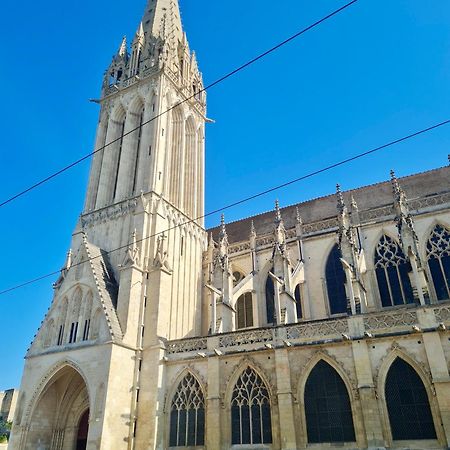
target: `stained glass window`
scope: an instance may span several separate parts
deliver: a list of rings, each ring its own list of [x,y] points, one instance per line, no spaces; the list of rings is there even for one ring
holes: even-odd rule
[[[306,417],[308,442],[313,443],[340,442],[355,442],[355,436],[353,419],[350,400],[347,389],[344,382],[336,370],[321,359],[311,372],[306,383],[305,390],[305,411]]]
[[[276,324],[275,311],[275,287],[272,279],[269,274],[266,281],[265,289],[266,299],[266,305],[267,323],[272,324]],[[272,270],[269,272],[273,272],[273,268]]]
[[[247,444],[268,444],[272,443],[271,413],[270,400],[267,388],[264,382],[258,374],[252,368],[247,368],[240,376],[234,388],[231,403],[231,413],[232,445]]]
[[[427,243],[427,258],[430,271],[438,300],[446,300],[450,298],[450,230],[438,224],[434,229]]]
[[[409,276],[411,269],[410,263],[405,256],[399,244],[387,235],[383,235],[375,250],[375,268],[382,305],[384,307],[414,303],[414,298]]]
[[[237,329],[245,328],[253,326],[253,306],[252,293],[248,292],[239,297],[236,303],[237,319]]]
[[[336,244],[331,251],[328,258],[325,271],[326,273],[326,281],[330,311],[331,314],[346,313],[348,310],[348,303],[345,286],[346,278],[344,270],[341,261],[341,252]]]
[[[204,446],[205,422],[205,406],[204,395],[199,383],[192,374],[187,374],[180,382],[171,403],[170,424],[170,447]]]
[[[427,393],[421,379],[414,369],[401,358],[397,358],[391,366],[387,376],[385,388],[386,401],[390,422],[393,440],[409,440],[432,439],[436,439],[436,433],[430,407]]]

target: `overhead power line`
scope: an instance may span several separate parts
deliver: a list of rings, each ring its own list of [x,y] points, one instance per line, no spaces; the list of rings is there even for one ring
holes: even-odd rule
[[[139,243],[167,232],[188,224],[232,208],[260,197],[305,180],[338,167],[396,145],[450,124],[450,119],[448,119],[404,136],[366,151],[357,154],[306,174],[294,179],[257,193],[204,214],[194,219],[189,220],[160,232],[141,238],[135,242]],[[61,270],[58,270],[0,291],[0,296],[29,285],[59,274]],[[103,253],[104,254],[110,254],[114,252],[128,248],[131,243]],[[100,257],[100,255],[72,265],[71,268],[75,267]]]
[[[107,143],[101,147],[93,151],[35,183],[23,190],[4,200],[0,204],[0,208],[23,196],[33,190],[62,174],[86,160],[92,156],[134,132],[145,126],[183,104],[191,100],[200,94],[208,90],[240,72],[294,40],[345,10],[359,1],[353,0],[330,13],[276,45],[235,69],[198,91],[164,111],[133,129],[123,134],[122,136]]]

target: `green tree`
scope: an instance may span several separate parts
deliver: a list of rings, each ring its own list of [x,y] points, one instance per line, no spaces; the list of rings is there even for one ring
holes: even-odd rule
[[[0,420],[0,443],[4,443],[8,441],[12,425],[12,422],[8,422],[3,420]]]

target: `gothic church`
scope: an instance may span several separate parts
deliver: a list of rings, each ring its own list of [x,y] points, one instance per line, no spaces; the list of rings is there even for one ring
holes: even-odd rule
[[[10,446],[11,450],[273,449],[447,449],[450,445],[450,259],[450,167],[445,167],[399,179],[392,173],[389,181],[320,198],[270,212],[205,231],[201,217],[204,213],[204,148],[206,100],[195,54],[191,52],[182,25],[177,0],[150,0],[130,47],[125,38],[104,77],[99,122],[94,154],[84,209],[76,228],[64,268],[54,286],[54,299],[27,354]]]

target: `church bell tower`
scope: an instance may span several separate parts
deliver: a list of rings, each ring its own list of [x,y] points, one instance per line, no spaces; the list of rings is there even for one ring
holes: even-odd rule
[[[99,122],[84,209],[74,232],[66,262],[54,287],[54,298],[47,314],[27,354],[17,414],[11,442],[11,449],[152,449],[161,448],[162,394],[165,382],[163,356],[166,341],[200,334],[202,302],[202,256],[206,240],[202,217],[204,213],[204,133],[206,102],[201,75],[183,29],[177,0],[149,0],[142,19],[131,42],[124,38],[104,76],[101,93]]]

